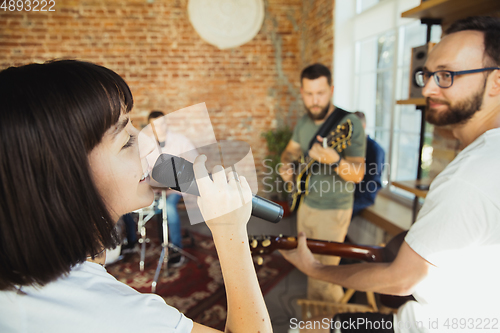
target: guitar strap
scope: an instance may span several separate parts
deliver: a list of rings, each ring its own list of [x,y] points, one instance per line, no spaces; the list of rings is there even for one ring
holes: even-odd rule
[[[326,137],[331,130],[333,128],[338,125],[343,118],[350,113],[351,112],[349,112],[337,107],[334,108],[336,109],[332,113],[321,126],[311,140],[309,144],[309,148],[310,150],[314,143],[319,142],[316,137],[319,135],[322,137]]]

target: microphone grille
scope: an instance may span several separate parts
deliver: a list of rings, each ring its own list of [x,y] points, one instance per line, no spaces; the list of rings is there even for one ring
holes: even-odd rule
[[[161,154],[158,158],[153,168],[151,175],[155,181],[176,191],[185,192],[193,183],[195,177],[192,163],[180,157],[167,154]]]

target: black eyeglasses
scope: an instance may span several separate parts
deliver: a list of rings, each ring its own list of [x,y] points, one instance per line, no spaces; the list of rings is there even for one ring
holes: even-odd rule
[[[452,86],[454,78],[454,76],[459,75],[469,74],[492,70],[500,70],[500,67],[490,67],[484,68],[471,70],[459,71],[451,71],[441,70],[433,72],[423,71],[419,71],[415,73],[415,78],[416,82],[420,87],[424,87],[427,83],[431,76],[434,77],[435,83],[441,88],[448,88]]]

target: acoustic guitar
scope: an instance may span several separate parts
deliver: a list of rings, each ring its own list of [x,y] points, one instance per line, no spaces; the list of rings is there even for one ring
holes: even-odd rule
[[[406,234],[406,230],[393,238],[385,247],[359,245],[311,239],[307,239],[307,245],[313,254],[338,256],[344,258],[358,260],[368,262],[391,262],[395,259]],[[276,236],[250,236],[249,241],[252,255],[269,254],[276,250],[289,250],[297,248],[298,242],[296,237]],[[393,308],[398,308],[409,300],[414,300],[413,296],[398,296],[379,294],[381,303],[386,306]]]
[[[305,196],[309,194],[308,188],[311,175],[311,168],[319,162],[307,155],[306,156],[302,155],[294,164],[293,168],[296,172],[294,173],[295,183],[287,182],[287,192],[291,194],[290,199],[290,211],[295,211],[302,202]],[[336,129],[332,130],[324,139],[323,145],[332,149],[336,149],[338,153],[342,152],[347,146],[351,144],[350,140],[352,136],[353,129],[351,120],[349,119],[342,124],[338,125]]]

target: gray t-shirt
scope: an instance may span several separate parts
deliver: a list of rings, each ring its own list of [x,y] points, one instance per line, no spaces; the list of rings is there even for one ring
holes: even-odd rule
[[[308,188],[309,192],[304,201],[308,206],[318,209],[347,209],[352,208],[353,203],[354,183],[344,181],[329,165],[319,164],[319,167],[313,169]],[[350,144],[340,154],[343,158],[348,157],[365,157],[366,143],[366,139],[363,127],[358,117],[351,113],[342,118],[339,124],[345,123],[349,118],[352,122],[353,130]],[[299,143],[304,154],[308,152],[311,139],[315,135],[322,124],[315,124],[306,113],[298,122],[293,133],[292,140]]]

